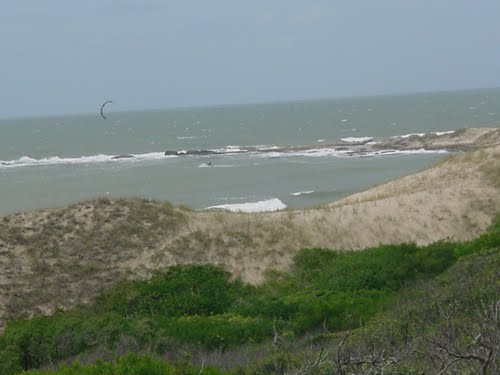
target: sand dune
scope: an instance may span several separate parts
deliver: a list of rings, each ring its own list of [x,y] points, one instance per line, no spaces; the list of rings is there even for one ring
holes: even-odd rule
[[[485,231],[500,208],[500,148],[497,128],[486,133],[470,129],[468,134],[475,137],[471,147],[480,141],[493,146],[449,157],[427,170],[370,189],[317,209],[295,210],[267,213],[194,212],[172,207],[165,203],[136,199],[113,200],[97,199],[60,208],[10,215],[0,220],[0,329],[9,318],[51,313],[58,309],[66,309],[91,300],[101,290],[125,278],[147,278],[154,272],[174,264],[201,263],[219,264],[248,282],[260,283],[268,269],[286,270],[298,250],[305,247],[319,247],[350,250],[391,243],[412,242],[424,244],[444,239],[468,240]]]

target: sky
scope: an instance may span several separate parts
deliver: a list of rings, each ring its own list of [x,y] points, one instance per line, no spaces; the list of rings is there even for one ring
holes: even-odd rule
[[[119,111],[233,104],[435,91],[489,87],[500,87],[500,1],[496,0],[234,0],[44,0],[0,0],[0,118],[96,112],[104,101],[113,100],[113,110]]]

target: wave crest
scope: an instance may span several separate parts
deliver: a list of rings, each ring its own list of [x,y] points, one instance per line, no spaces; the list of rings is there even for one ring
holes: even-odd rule
[[[269,212],[282,210],[288,207],[281,201],[277,198],[270,199],[256,202],[249,202],[237,204],[226,204],[207,207],[204,209],[221,209],[233,212],[243,212],[247,213],[262,212]]]
[[[0,160],[0,168],[10,168],[27,167],[40,166],[63,165],[74,165],[89,164],[113,162],[155,160],[177,156],[165,156],[163,152],[153,152],[155,153],[135,154],[112,155],[102,154],[89,156],[75,157],[62,157],[56,156],[37,159],[28,156],[24,156],[16,160],[10,160],[6,161]]]

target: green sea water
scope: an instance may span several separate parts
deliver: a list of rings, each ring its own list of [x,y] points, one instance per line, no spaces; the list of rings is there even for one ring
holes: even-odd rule
[[[288,207],[309,207],[332,201],[391,179],[417,171],[435,162],[444,155],[437,153],[394,154],[389,156],[370,155],[362,157],[347,157],[327,151],[312,153],[266,153],[165,157],[164,150],[187,150],[200,149],[230,151],[246,146],[266,147],[331,143],[350,137],[387,137],[406,134],[448,131],[466,127],[498,127],[500,123],[500,88],[465,91],[262,104],[207,108],[189,108],[159,111],[124,112],[116,102],[107,106],[107,120],[100,118],[98,108],[94,114],[55,117],[6,119],[0,120],[0,215],[39,208],[58,206],[97,196],[127,197],[134,196],[153,198],[190,206],[196,209],[219,205],[264,202],[280,202]],[[110,157],[121,154],[134,154],[134,158],[114,160]]]

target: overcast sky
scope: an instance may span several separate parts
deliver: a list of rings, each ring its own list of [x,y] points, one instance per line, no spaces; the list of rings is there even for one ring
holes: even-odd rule
[[[95,112],[104,100],[113,99],[115,111],[192,106],[204,106],[256,102],[445,90],[500,86],[500,0],[182,0],[177,1],[159,0],[0,0],[0,117],[6,117]]]

